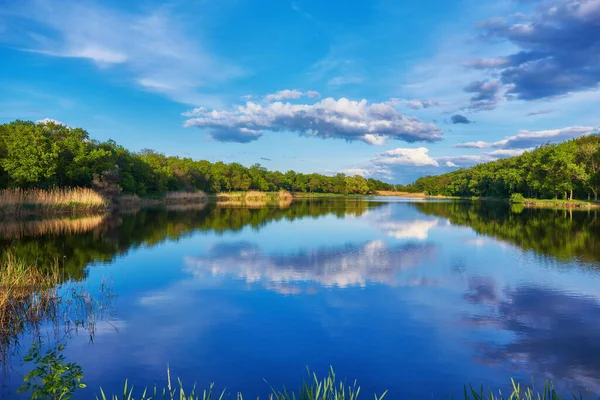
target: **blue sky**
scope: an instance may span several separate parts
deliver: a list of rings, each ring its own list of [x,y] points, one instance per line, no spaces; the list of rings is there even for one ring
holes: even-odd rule
[[[97,140],[113,139],[134,151],[149,147],[167,154],[250,165],[257,162],[271,169],[327,173],[357,173],[396,182],[407,182],[419,176],[446,172],[457,168],[512,155],[546,142],[556,142],[595,132],[600,124],[600,0],[402,1],[385,0],[364,2],[296,0],[142,1],[0,0],[0,88],[0,121],[52,119],[84,128]]]

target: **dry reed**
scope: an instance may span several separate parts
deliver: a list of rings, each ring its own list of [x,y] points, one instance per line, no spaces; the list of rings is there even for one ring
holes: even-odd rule
[[[268,195],[264,192],[253,190],[252,191],[248,191],[245,196],[246,201],[251,200],[261,200],[266,198],[267,196]]]
[[[105,207],[109,204],[100,194],[90,189],[84,188],[64,188],[51,190],[37,189],[6,189],[0,190],[0,212],[7,214],[16,214],[32,212],[52,212],[64,210],[97,210]]]
[[[290,199],[290,201],[293,197],[293,196],[289,191],[281,189],[278,193],[280,199]]]

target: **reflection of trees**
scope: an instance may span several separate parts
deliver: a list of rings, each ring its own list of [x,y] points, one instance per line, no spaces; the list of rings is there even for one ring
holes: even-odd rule
[[[539,254],[555,257],[562,260],[566,260],[576,258],[583,261],[592,262],[600,262],[600,224],[597,219],[596,209],[588,212],[582,211],[539,209],[524,209],[517,213],[511,211],[508,205],[502,203],[474,202],[421,202],[412,205],[425,214],[444,217],[454,224],[469,226],[478,233],[495,237],[512,243],[526,250],[531,250]]]
[[[268,207],[254,209],[246,208],[224,208],[211,204],[199,209],[195,208],[185,211],[161,208],[153,209],[146,209],[127,215],[113,215],[105,218],[99,217],[88,217],[84,220],[73,220],[70,224],[78,229],[70,229],[66,227],[69,223],[63,221],[59,222],[37,221],[36,225],[31,222],[11,223],[0,223],[0,248],[3,252],[10,248],[18,259],[28,264],[35,264],[43,268],[54,263],[58,257],[65,278],[79,280],[85,277],[85,267],[92,263],[113,261],[114,257],[141,246],[152,246],[167,240],[174,240],[200,232],[218,232],[237,231],[247,227],[258,229],[274,221],[286,220],[291,221],[301,218],[317,218],[327,215],[335,215],[341,218],[346,215],[361,215],[370,208],[379,207],[385,203],[373,203],[358,199],[310,199],[295,202],[288,208]],[[48,226],[54,226],[60,228],[52,230]]]
[[[62,275],[58,261],[39,269],[37,265],[29,265],[16,258],[11,251],[0,257],[0,357],[3,364],[8,361],[23,335],[31,335],[34,339],[52,334],[59,340],[61,335],[68,335],[72,332],[81,330],[89,334],[90,340],[93,340],[97,321],[105,317],[110,308],[113,295],[109,287],[102,282],[101,289],[92,296],[81,283],[62,283],[66,280]],[[49,327],[48,331],[41,331],[45,327]]]
[[[571,383],[578,389],[600,390],[600,304],[595,298],[574,295],[538,286],[521,286],[514,288],[507,288],[501,293],[491,279],[472,279],[469,285],[469,291],[465,297],[471,304],[487,304],[486,311],[468,318],[477,325],[490,326],[513,333],[511,340],[505,344],[482,343],[478,345],[479,359],[485,363],[499,365],[508,362],[518,369],[528,374],[534,373],[538,378],[545,377]]]
[[[265,281],[270,284],[302,282],[314,282],[324,286],[335,286],[344,287],[352,285],[364,285],[368,282],[393,283],[398,272],[415,267],[426,257],[432,255],[433,246],[418,245],[388,246],[384,241],[372,241],[361,245],[349,244],[338,247],[324,247],[309,251],[301,251],[290,254],[266,254],[257,246],[246,242],[222,243],[214,246],[206,256],[190,258],[187,261],[190,271],[196,274],[224,274],[251,281]]]

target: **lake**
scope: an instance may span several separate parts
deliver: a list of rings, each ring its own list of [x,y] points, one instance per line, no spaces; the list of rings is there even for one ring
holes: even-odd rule
[[[75,331],[62,312],[31,327],[24,326],[14,339],[3,338],[4,365],[2,397],[14,399],[24,371],[21,360],[30,343],[38,336],[46,343],[64,342],[66,358],[82,365],[87,386],[76,398],[93,398],[101,385],[106,392],[121,393],[125,379],[139,387],[166,384],[168,364],[172,375],[203,388],[213,381],[216,388],[243,393],[245,398],[267,398],[270,386],[297,389],[309,368],[322,376],[332,365],[338,376],[358,381],[363,399],[388,389],[390,398],[461,396],[464,383],[508,389],[511,376],[530,384],[532,375],[538,384],[550,377],[559,389],[600,391],[600,225],[595,211],[540,210],[517,208],[501,203],[479,203],[375,197],[306,199],[280,205],[246,208],[228,204],[172,209],[149,209],[106,216],[4,222],[0,224],[0,242],[17,257],[41,265],[58,259],[64,274],[58,295],[74,297],[73,286],[83,291],[94,315]]]

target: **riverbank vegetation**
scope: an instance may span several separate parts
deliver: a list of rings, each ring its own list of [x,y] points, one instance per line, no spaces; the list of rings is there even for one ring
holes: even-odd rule
[[[283,190],[293,193],[369,194],[379,190],[391,189],[392,185],[373,179],[366,179],[360,176],[305,174],[291,170],[286,172],[270,171],[259,164],[246,167],[238,163],[229,164],[169,156],[148,149],[137,152],[131,152],[113,141],[99,142],[91,139],[86,131],[80,128],[73,128],[51,122],[36,123],[25,120],[0,125],[0,188],[45,189],[59,187],[93,188],[105,197],[110,198],[120,194],[143,196],[159,196],[168,192],[188,192],[201,191],[208,193],[243,191],[277,192]]]
[[[547,144],[519,156],[486,163],[436,176],[429,176],[417,179],[414,183],[405,186],[398,185],[397,190],[422,193],[429,195],[440,195],[462,197],[472,197],[509,198],[512,194],[519,193],[525,198],[534,199],[592,200],[597,202],[600,189],[600,135],[591,135],[558,144]]]

